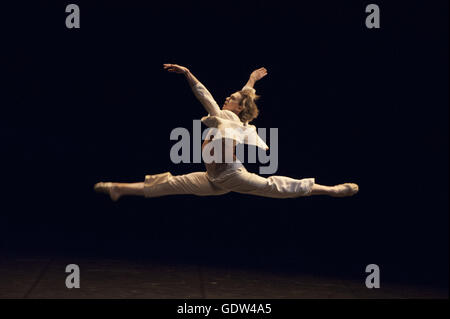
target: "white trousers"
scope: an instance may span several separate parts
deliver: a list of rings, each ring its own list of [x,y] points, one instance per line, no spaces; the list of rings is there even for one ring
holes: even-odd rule
[[[231,192],[235,192],[273,198],[293,198],[303,196],[309,196],[315,182],[315,178],[294,179],[289,177],[279,176],[272,176],[265,178],[253,173],[248,172],[243,166],[225,171],[218,176],[212,176],[206,172],[195,172],[187,174],[174,176],[169,172],[153,175],[146,175],[144,185],[144,197],[157,197],[169,195],[188,194],[203,196],[222,195]]]

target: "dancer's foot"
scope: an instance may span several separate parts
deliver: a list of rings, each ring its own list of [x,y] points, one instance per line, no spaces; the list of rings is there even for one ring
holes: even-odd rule
[[[115,184],[117,183],[107,182],[99,182],[94,185],[94,190],[97,192],[102,193],[109,194],[112,200],[116,201],[120,198],[121,194],[120,195],[119,187]]]
[[[341,184],[333,186],[334,190],[333,194],[330,195],[333,197],[343,197],[352,196],[358,192],[359,191],[359,187],[357,184],[353,183],[343,183],[345,184]]]

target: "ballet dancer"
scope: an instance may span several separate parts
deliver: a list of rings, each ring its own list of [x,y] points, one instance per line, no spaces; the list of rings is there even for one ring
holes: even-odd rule
[[[117,201],[120,197],[128,195],[141,196],[150,198],[171,195],[190,194],[201,196],[223,195],[230,192],[234,192],[274,198],[292,198],[316,195],[326,195],[334,197],[345,197],[355,195],[359,190],[359,186],[354,183],[347,183],[331,186],[322,185],[315,183],[315,178],[296,179],[282,176],[271,176],[266,178],[253,173],[248,172],[242,163],[236,159],[236,147],[238,139],[225,143],[225,137],[209,132],[202,145],[202,153],[209,147],[209,143],[217,143],[231,147],[233,161],[206,161],[203,157],[207,171],[195,172],[174,176],[169,172],[145,176],[144,182],[130,183],[108,182],[99,182],[94,185],[94,190],[109,195],[113,201]],[[163,68],[170,72],[184,75],[194,94],[209,114],[202,118],[202,122],[213,130],[220,128],[240,128],[239,132],[253,132],[253,138],[247,138],[244,143],[251,144],[267,150],[267,146],[262,139],[257,136],[255,126],[248,124],[258,116],[259,111],[255,102],[259,97],[254,88],[255,83],[267,75],[267,70],[263,67],[252,72],[247,82],[243,88],[227,97],[221,109],[205,86],[192,74],[188,68],[175,64],[164,64]],[[215,152],[213,146],[210,156]]]

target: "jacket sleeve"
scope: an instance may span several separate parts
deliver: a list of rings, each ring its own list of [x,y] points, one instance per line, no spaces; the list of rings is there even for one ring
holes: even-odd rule
[[[219,115],[221,111],[217,103],[214,99],[210,92],[207,89],[202,83],[199,82],[192,87],[193,92],[196,97],[204,107],[209,114],[211,116],[215,116]]]

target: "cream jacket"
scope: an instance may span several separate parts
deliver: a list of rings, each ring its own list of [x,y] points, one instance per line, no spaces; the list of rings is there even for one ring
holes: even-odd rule
[[[201,118],[202,123],[211,128],[215,128],[208,132],[207,139],[212,135],[214,135],[213,140],[221,138],[229,138],[235,140],[239,143],[254,145],[268,151],[269,148],[264,141],[260,138],[254,125],[249,125],[247,121],[246,123],[241,122],[240,118],[233,112],[228,110],[221,110],[211,94],[202,83],[199,82],[192,87],[194,94],[204,107],[209,114]],[[243,89],[250,89],[255,93],[254,89],[245,85]]]

